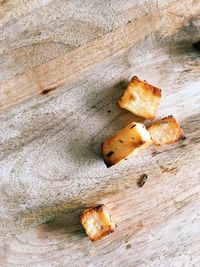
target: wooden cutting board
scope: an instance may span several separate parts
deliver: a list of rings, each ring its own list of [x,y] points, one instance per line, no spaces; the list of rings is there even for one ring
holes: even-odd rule
[[[74,1],[0,0],[0,195],[0,266],[162,266],[199,266],[200,261],[200,135],[200,52],[191,45],[200,40],[200,2],[184,0],[176,1],[165,0],[149,1],[86,1],[80,0]],[[187,138],[177,144],[160,147],[153,146],[134,157],[107,170],[100,155],[100,145],[103,139],[132,121],[142,121],[137,117],[120,109],[115,105],[133,74],[163,89],[162,102],[156,119],[173,114],[183,127]],[[115,233],[95,243],[91,243],[83,231],[79,221],[80,211],[98,203],[105,203],[112,211],[113,219],[118,227]],[[146,183],[141,189],[137,185],[137,180],[144,174],[149,175]],[[150,121],[143,121],[148,126]]]

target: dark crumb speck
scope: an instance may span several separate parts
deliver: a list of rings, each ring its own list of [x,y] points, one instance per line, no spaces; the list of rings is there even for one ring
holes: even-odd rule
[[[52,89],[46,89],[42,91],[43,96],[44,95],[48,94],[51,90]]]
[[[182,136],[180,139],[180,140],[184,140],[188,138],[186,136]]]
[[[126,245],[126,249],[130,249],[131,248],[131,244],[130,243]]]
[[[145,174],[141,175],[142,176],[138,179],[137,183],[138,187],[141,187],[146,183],[148,176],[147,174]]]
[[[111,157],[114,153],[115,152],[111,151],[107,153],[106,156],[107,157]]]
[[[110,113],[112,111],[108,110],[107,113]]]
[[[118,141],[121,143],[123,143],[123,141],[121,140]]]
[[[49,92],[54,90],[58,87],[55,86],[53,87],[44,89],[41,93],[44,95],[48,94]]]

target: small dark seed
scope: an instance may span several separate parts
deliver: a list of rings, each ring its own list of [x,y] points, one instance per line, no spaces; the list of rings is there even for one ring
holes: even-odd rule
[[[137,183],[138,187],[141,187],[146,183],[148,176],[147,174],[145,174],[141,175],[142,176],[138,179]]]
[[[134,128],[136,125],[132,125],[130,129]]]
[[[107,157],[111,157],[114,153],[115,152],[111,151],[107,153],[106,156]]]
[[[121,140],[118,141],[121,143],[123,143],[123,141]]]

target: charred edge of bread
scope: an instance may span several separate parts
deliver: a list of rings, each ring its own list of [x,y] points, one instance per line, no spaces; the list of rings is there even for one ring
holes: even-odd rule
[[[99,240],[105,236],[110,235],[108,234],[114,233],[114,229],[111,225],[107,227],[109,228],[108,229],[103,231],[102,233],[97,236],[93,238],[91,237],[89,237],[92,242],[94,242],[98,240]]]

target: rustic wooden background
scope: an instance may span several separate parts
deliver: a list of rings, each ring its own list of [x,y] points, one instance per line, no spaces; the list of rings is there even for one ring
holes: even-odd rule
[[[138,266],[184,267],[200,265],[200,139],[200,52],[193,48],[192,44],[200,39],[200,1],[181,0],[177,1],[167,0],[86,1],[80,0],[57,1],[47,0],[0,0],[0,183],[0,266],[115,266]],[[103,139],[133,120],[142,120],[118,108],[116,104],[132,74],[137,76],[163,88],[163,96],[157,119],[172,114],[180,121],[186,133],[187,139],[176,144],[162,147],[150,147],[141,154],[107,170],[100,156],[100,144]],[[79,222],[79,214],[84,208],[98,203],[104,203],[112,210],[113,218],[119,227],[115,233],[95,243],[91,243],[85,235]],[[144,173],[148,174],[148,179],[144,187],[138,189],[137,180]]]

